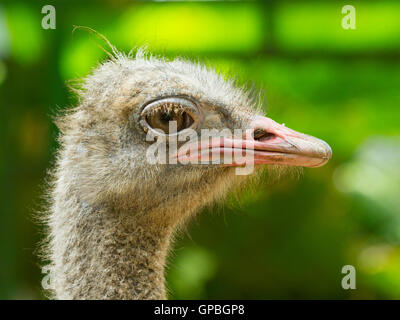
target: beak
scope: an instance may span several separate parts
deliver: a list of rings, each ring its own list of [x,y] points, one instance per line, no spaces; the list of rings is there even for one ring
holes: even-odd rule
[[[324,141],[309,135],[297,132],[266,117],[260,117],[255,120],[251,126],[253,130],[253,142],[255,164],[281,164],[294,166],[313,167],[318,167],[326,164],[332,155],[332,151],[329,145]]]
[[[199,147],[188,155],[186,150],[179,150],[178,157],[180,161],[184,160],[203,159],[206,154],[208,160],[210,155],[214,156],[219,155],[224,159],[229,158],[233,160],[224,166],[242,166],[246,164],[250,158],[254,164],[274,164],[294,166],[313,167],[318,167],[326,164],[331,157],[332,153],[330,146],[322,140],[293,130],[281,125],[269,118],[265,117],[257,117],[251,124],[245,135],[240,138],[236,138],[232,139],[228,138],[212,139],[212,142],[201,143]]]

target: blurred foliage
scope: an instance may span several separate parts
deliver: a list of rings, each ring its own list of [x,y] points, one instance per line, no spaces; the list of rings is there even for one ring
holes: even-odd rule
[[[341,7],[350,3],[342,2],[319,2],[311,1],[307,3],[301,2],[293,3],[287,2],[277,7],[277,12],[275,16],[275,22],[276,38],[279,45],[286,49],[293,50],[301,50],[314,49],[352,52],[375,51],[390,51],[394,49],[400,49],[400,44],[398,40],[400,35],[400,21],[398,18],[400,14],[400,3],[394,1],[364,2],[355,4],[356,12],[356,21],[357,29],[349,31],[338,27],[338,21],[341,16]]]
[[[245,85],[253,83],[265,93],[265,104],[269,116],[296,129],[322,138],[332,145],[334,157],[325,167],[305,171],[302,177],[265,181],[254,193],[248,192],[240,205],[227,206],[223,209],[205,210],[178,240],[167,271],[167,280],[172,298],[325,298],[400,298],[400,166],[400,63],[400,6],[397,1],[355,2],[357,30],[343,30],[341,25],[343,1],[305,1],[158,3],[123,1],[52,1],[57,11],[57,30],[44,30],[40,27],[41,9],[48,1],[14,1],[0,3],[0,133],[1,137],[0,170],[0,298],[42,298],[40,287],[41,276],[35,250],[42,235],[32,218],[33,212],[41,207],[45,174],[54,159],[57,131],[51,120],[57,109],[73,104],[74,99],[65,86],[65,80],[85,75],[106,57],[97,40],[81,29],[72,33],[74,25],[89,26],[102,33],[119,49],[125,51],[144,44],[154,53],[172,58],[178,55],[204,62]],[[341,288],[341,267],[347,264],[355,265],[357,272],[357,289],[346,291]]]

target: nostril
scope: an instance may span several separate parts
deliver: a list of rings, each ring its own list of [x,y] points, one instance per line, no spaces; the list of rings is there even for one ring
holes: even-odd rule
[[[276,136],[272,133],[268,132],[263,129],[258,128],[254,130],[253,135],[253,139],[257,141],[265,141],[273,138]]]

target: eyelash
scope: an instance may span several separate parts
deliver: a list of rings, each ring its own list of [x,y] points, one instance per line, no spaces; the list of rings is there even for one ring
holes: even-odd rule
[[[158,112],[162,112],[165,111],[170,112],[179,109],[179,111],[184,111],[184,107],[182,105],[178,104],[166,103],[168,104],[161,104],[157,106],[152,108],[146,112],[143,112],[142,115],[143,116],[153,115]]]

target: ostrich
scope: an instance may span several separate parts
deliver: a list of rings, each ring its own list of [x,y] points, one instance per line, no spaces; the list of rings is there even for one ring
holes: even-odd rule
[[[170,60],[150,56],[139,49],[134,57],[118,53],[95,69],[82,83],[78,91],[79,105],[57,118],[57,125],[60,131],[58,151],[51,181],[49,196],[51,200],[49,212],[45,219],[49,230],[46,247],[50,273],[49,296],[59,299],[167,299],[164,278],[164,267],[168,251],[175,233],[188,219],[206,205],[222,198],[234,187],[247,179],[247,175],[238,175],[235,170],[244,164],[233,161],[229,164],[157,163],[150,164],[145,155],[152,143],[145,138],[151,130],[167,138],[189,129],[199,133],[201,129],[250,129],[251,135],[234,140],[222,137],[217,145],[210,142],[201,145],[200,152],[216,152],[222,155],[248,150],[253,156],[256,169],[263,165],[297,166],[316,167],[325,164],[331,156],[331,148],[322,140],[294,131],[263,116],[261,110],[248,93],[209,68],[180,59]],[[171,121],[176,121],[176,132],[168,132]],[[179,157],[188,155],[179,153]]]

